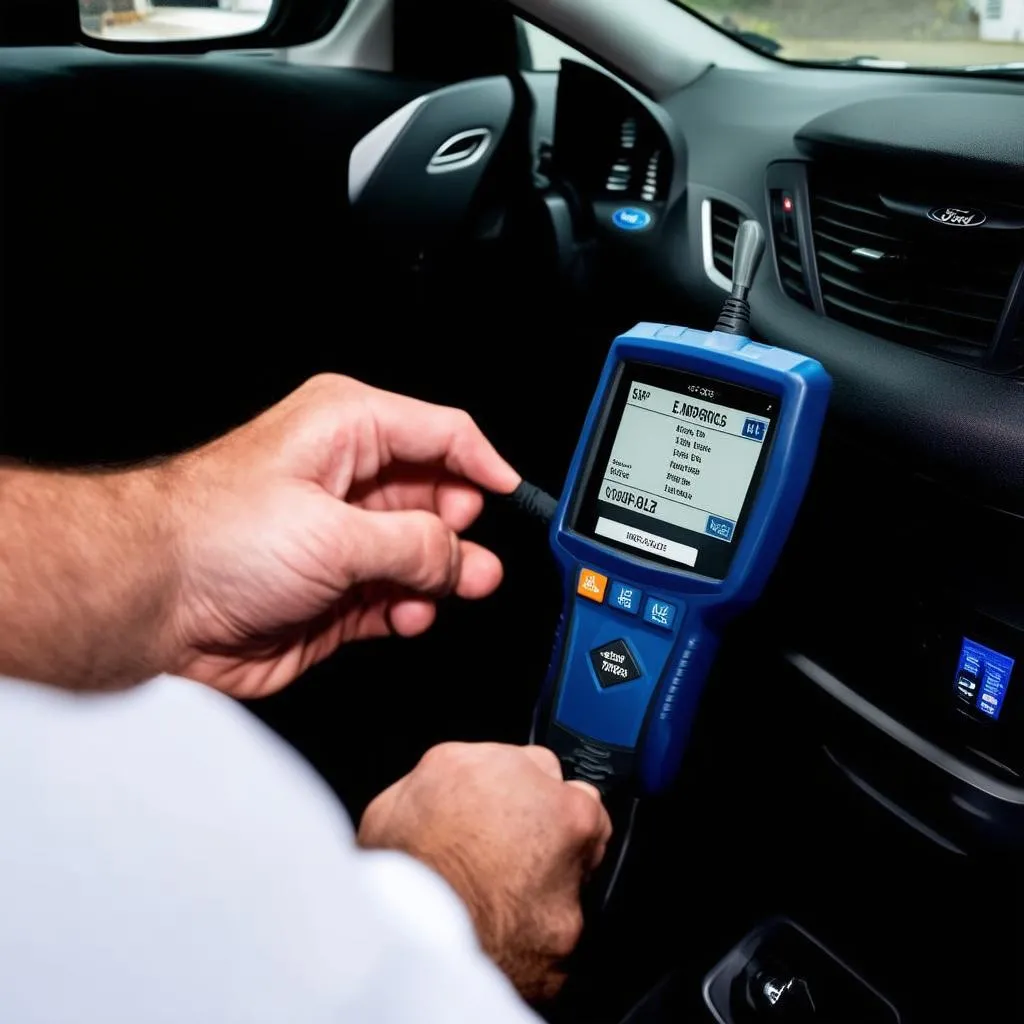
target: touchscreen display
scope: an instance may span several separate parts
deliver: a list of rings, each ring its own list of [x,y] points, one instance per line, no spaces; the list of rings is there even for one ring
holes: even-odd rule
[[[576,530],[598,540],[669,565],[721,580],[727,572],[772,439],[772,426],[779,414],[779,397],[704,377],[638,364],[623,365],[602,436],[597,447],[575,521]]]
[[[956,693],[961,703],[989,719],[997,720],[1002,710],[1014,664],[1013,658],[964,636],[962,640],[961,650],[955,680]]]

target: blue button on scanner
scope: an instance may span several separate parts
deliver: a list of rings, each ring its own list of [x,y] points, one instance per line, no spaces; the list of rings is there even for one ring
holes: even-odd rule
[[[733,522],[724,518],[712,515],[709,515],[705,527],[705,532],[710,535],[715,536],[727,541],[731,541],[735,526]]]
[[[644,621],[656,626],[667,629],[672,629],[677,610],[675,605],[660,599],[651,597],[647,599],[644,609],[643,617]]]
[[[639,612],[642,598],[642,591],[635,586],[618,581],[614,581],[611,585],[608,604],[615,609],[634,615]]]

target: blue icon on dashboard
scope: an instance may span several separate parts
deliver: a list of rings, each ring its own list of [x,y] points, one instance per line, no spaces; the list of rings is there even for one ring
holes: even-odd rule
[[[989,719],[998,719],[1004,702],[1015,659],[964,636],[955,677],[955,688],[960,700],[974,708]]]
[[[612,215],[612,223],[620,229],[630,231],[637,231],[645,229],[651,225],[653,219],[650,213],[642,208],[624,207],[616,210]]]
[[[711,535],[727,541],[731,541],[735,525],[732,521],[718,516],[710,515],[706,523],[705,532]]]

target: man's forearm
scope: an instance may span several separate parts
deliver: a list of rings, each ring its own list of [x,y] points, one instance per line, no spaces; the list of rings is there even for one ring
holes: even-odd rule
[[[172,519],[164,492],[167,484],[164,469],[153,468],[111,473],[67,473],[0,467],[0,673],[81,688],[115,687],[142,680],[166,667],[177,585]]]

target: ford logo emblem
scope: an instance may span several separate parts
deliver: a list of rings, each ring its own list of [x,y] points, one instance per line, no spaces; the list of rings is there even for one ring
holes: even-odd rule
[[[987,219],[986,214],[976,209],[951,207],[937,207],[928,211],[928,218],[937,223],[945,225],[963,227],[975,227],[984,224]]]

